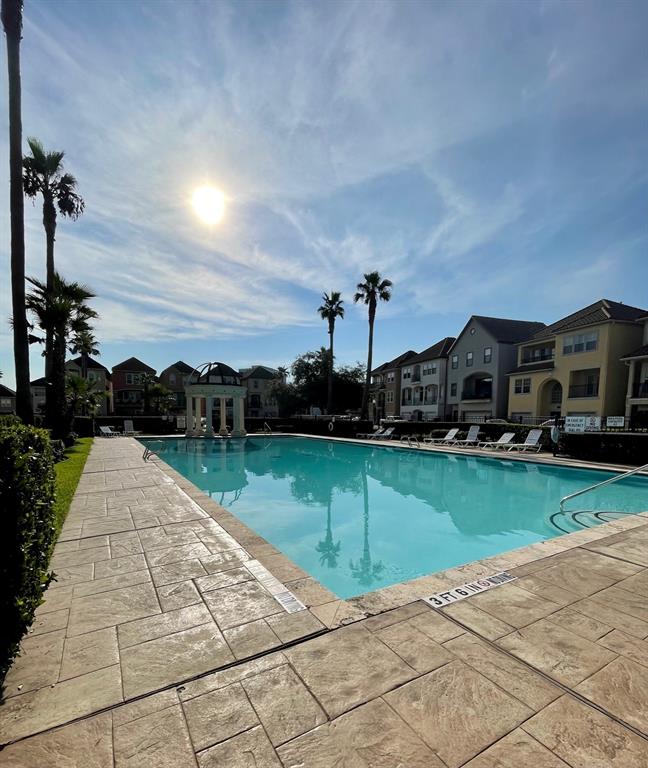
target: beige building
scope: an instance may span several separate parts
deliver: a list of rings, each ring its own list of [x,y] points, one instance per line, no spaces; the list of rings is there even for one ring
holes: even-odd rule
[[[245,402],[246,415],[252,417],[279,417],[278,405],[272,391],[275,384],[284,381],[284,376],[277,370],[261,365],[256,365],[249,368],[240,370],[241,385],[247,388],[246,403]]]
[[[623,356],[623,361],[627,364],[629,369],[626,399],[625,417],[634,428],[648,427],[648,315],[640,319],[643,324],[643,346],[642,346]]]
[[[642,326],[637,321],[648,313],[644,310],[608,300],[601,300],[558,321],[538,332],[528,340],[518,345],[518,364],[509,374],[509,418],[514,421],[529,418],[550,418],[556,416],[624,416],[628,377],[628,368],[622,358],[642,343]]]

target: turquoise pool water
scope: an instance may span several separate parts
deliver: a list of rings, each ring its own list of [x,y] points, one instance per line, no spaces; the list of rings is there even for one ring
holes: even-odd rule
[[[558,512],[560,497],[612,476],[608,473],[492,458],[402,450],[395,447],[371,446],[295,437],[258,437],[239,439],[165,439],[163,448],[159,441],[141,440],[155,449],[166,462],[252,528],[340,597],[345,598],[543,540],[582,527],[569,516],[550,517]],[[648,478],[632,477],[570,502],[569,509],[640,511],[648,510]],[[580,517],[582,523],[595,524],[600,521],[589,513]]]

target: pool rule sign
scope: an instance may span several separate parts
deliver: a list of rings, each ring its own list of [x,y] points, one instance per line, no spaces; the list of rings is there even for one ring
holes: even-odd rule
[[[433,607],[439,608],[464,599],[471,596],[488,590],[514,580],[518,577],[512,575],[507,572],[500,572],[492,576],[470,582],[444,592],[435,594],[422,599]]]

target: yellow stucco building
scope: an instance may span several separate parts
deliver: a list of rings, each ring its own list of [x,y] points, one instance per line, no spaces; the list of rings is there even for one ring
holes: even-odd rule
[[[509,375],[509,418],[514,421],[526,418],[550,418],[556,416],[624,416],[629,368],[621,358],[642,343],[643,324],[640,320],[648,314],[645,310],[607,300],[601,300],[556,322],[535,334],[531,339],[518,346],[518,365]]]

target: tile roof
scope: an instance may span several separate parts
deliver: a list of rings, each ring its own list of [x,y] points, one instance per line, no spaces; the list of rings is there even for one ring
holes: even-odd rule
[[[417,353],[412,350],[408,350],[408,351],[389,361],[384,363],[371,371],[371,375],[384,371],[394,369],[406,362],[409,362]]]
[[[444,338],[407,361],[409,363],[417,363],[449,356],[448,352],[456,340],[455,337],[446,337]]]
[[[145,372],[155,374],[155,370],[135,357],[131,357],[113,366],[112,372],[122,370],[131,372]]]
[[[86,365],[88,369],[99,369],[104,371],[110,375],[109,369],[97,361],[90,357],[88,357],[87,360]],[[81,355],[79,357],[66,361],[66,365],[71,363],[81,368],[83,365],[83,359]]]
[[[548,360],[550,361],[542,361],[524,364],[518,366],[506,374],[507,375],[526,373],[530,373],[540,371],[549,371],[555,368],[554,361]]]
[[[644,357],[648,357],[648,344],[647,344],[634,351],[625,355],[620,358],[621,360],[628,359]]]
[[[175,369],[181,372],[181,373],[190,374],[194,369],[183,361],[180,360],[164,369],[163,373],[171,369]]]
[[[15,392],[4,385],[0,384],[0,396],[5,397],[15,397]]]
[[[497,342],[506,343],[517,343],[528,339],[540,331],[545,328],[545,324],[540,322],[517,320],[474,315],[470,318],[479,322],[482,326]]]
[[[557,321],[535,334],[534,339],[539,339],[548,337],[571,330],[596,324],[612,321],[633,322],[643,318],[647,315],[647,310],[604,299],[602,299]]]
[[[41,377],[39,378],[34,380],[30,382],[30,386],[45,387],[47,382],[45,377]]]
[[[249,368],[241,369],[240,374],[242,378],[268,379],[269,380],[281,378],[280,377],[279,371],[262,365],[257,365]]]

